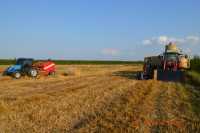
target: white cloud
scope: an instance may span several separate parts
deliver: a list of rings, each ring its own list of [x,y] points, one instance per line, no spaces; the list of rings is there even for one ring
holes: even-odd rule
[[[187,41],[193,43],[191,44],[196,44],[200,42],[200,38],[197,36],[187,36],[186,39]]]
[[[185,51],[187,53],[192,54],[192,49],[190,48],[186,48]]]
[[[167,36],[161,36],[157,38],[157,42],[160,44],[164,44],[168,43],[169,39]]]
[[[150,39],[146,39],[142,41],[142,44],[145,45],[150,45],[154,44],[165,45],[169,43],[169,42],[173,42],[179,44],[190,44],[188,45],[193,44],[200,44],[200,37],[198,36],[187,36],[183,38],[170,37],[163,35],[162,36],[154,37],[153,37]]]
[[[143,42],[141,42],[145,45],[149,45],[153,43],[152,42],[151,40],[143,40]]]
[[[117,49],[111,48],[107,48],[102,50],[102,54],[111,56],[115,56],[119,55],[120,51]]]

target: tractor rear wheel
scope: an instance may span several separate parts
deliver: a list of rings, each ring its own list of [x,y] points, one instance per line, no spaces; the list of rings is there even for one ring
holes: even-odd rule
[[[19,72],[15,72],[13,75],[14,78],[19,79],[21,77],[21,73]]]
[[[29,76],[32,77],[37,77],[38,73],[36,69],[30,69],[28,73]]]

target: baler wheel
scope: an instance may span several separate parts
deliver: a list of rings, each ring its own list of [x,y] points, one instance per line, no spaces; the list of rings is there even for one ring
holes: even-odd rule
[[[50,71],[49,76],[55,76],[55,72],[51,72]]]

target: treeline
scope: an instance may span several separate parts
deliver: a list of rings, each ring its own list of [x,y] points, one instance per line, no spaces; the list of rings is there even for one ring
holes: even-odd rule
[[[101,65],[105,64],[109,64],[111,65],[118,64],[141,64],[144,62],[140,61],[106,61],[100,60],[102,61],[92,60],[52,60],[58,65],[65,65],[69,64],[67,65],[75,64],[79,65],[84,64],[98,64],[96,65],[100,64],[98,65],[103,64]],[[15,64],[16,60],[14,59],[0,59],[0,65],[8,65]],[[43,61],[41,60],[36,60],[35,62],[39,61]]]
[[[69,64],[69,65],[71,64],[75,64],[79,65],[84,64],[111,64],[111,65],[116,64],[141,64],[144,62],[142,61],[106,61],[100,60],[102,61],[92,60],[53,60],[56,64],[61,65]],[[191,70],[197,71],[200,72],[200,56],[194,56],[192,60],[191,58]],[[15,64],[16,60],[14,59],[0,59],[0,65],[8,65]],[[41,60],[36,60],[35,62],[39,61],[43,61]]]
[[[81,64],[79,65],[84,64],[98,64],[96,65],[101,64],[112,64],[110,65],[119,64],[141,64],[144,62],[140,61],[105,61],[101,60],[103,61],[89,60],[54,60],[55,63],[60,65],[69,64]]]
[[[194,57],[191,61],[191,70],[195,71],[200,72],[200,56],[194,56]]]
[[[14,59],[0,59],[0,65],[9,65],[14,64],[16,60]]]

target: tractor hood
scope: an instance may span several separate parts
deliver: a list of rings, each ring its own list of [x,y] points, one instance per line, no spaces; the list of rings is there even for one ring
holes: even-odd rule
[[[21,65],[14,65],[7,68],[9,69],[6,70],[8,73],[15,72],[21,69]]]

